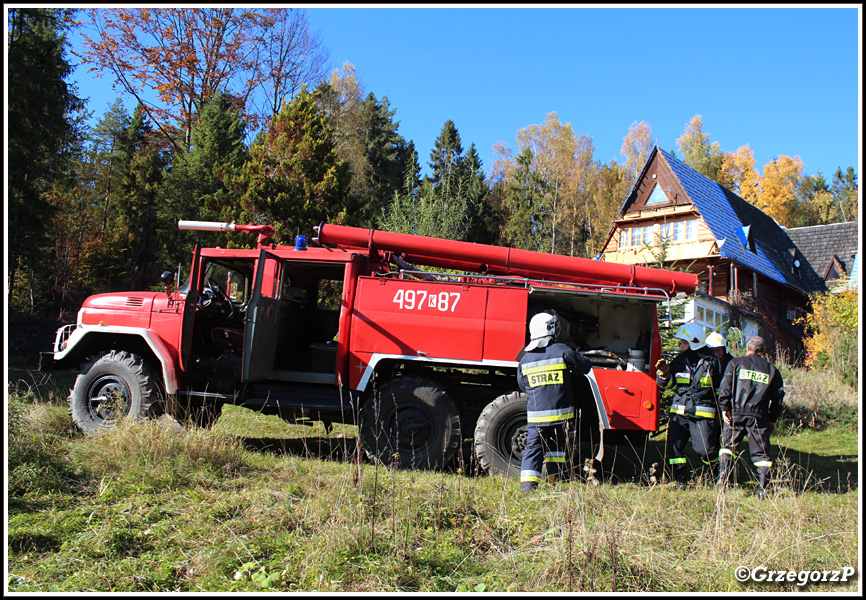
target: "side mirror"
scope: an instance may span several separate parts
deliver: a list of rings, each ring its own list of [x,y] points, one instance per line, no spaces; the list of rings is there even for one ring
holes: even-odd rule
[[[170,290],[175,277],[173,272],[168,271],[164,271],[161,276],[160,279],[164,286],[167,294],[169,294],[172,292]]]

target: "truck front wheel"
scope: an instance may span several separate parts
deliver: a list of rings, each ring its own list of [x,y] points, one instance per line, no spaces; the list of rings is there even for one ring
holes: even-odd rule
[[[69,412],[75,425],[84,432],[91,435],[114,426],[123,418],[144,419],[150,415],[151,408],[157,398],[157,385],[146,362],[139,356],[127,352],[113,350],[98,355],[83,365],[68,399]]]
[[[460,444],[460,422],[459,415],[452,400],[446,391],[429,379],[417,377],[400,377],[387,382],[368,399],[361,410],[360,435],[362,447],[371,459],[387,466],[398,465],[408,468],[438,468],[447,464],[455,454]]]
[[[511,476],[519,474],[527,435],[527,396],[517,391],[498,397],[485,407],[477,421],[474,435],[475,453],[481,468],[489,474]]]

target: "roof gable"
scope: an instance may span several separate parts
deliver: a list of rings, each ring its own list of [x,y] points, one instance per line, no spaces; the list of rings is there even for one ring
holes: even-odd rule
[[[830,277],[833,268],[841,275],[842,270],[850,276],[854,268],[854,258],[859,248],[858,236],[859,222],[846,222],[833,224],[787,229],[789,237],[813,267],[815,271],[822,275],[826,282]]]
[[[720,255],[729,258],[774,280],[788,285],[806,294],[823,288],[822,281],[809,265],[804,265],[794,274],[792,249],[796,248],[784,229],[770,217],[726,188],[699,173],[672,155],[659,148],[659,153],[673,172],[691,201],[703,218],[707,226],[719,242]]]

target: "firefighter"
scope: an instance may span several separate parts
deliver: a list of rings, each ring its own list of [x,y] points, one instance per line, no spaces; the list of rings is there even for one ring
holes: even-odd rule
[[[530,342],[521,353],[518,366],[518,386],[527,396],[527,419],[528,433],[521,465],[521,491],[526,494],[536,489],[542,478],[542,468],[546,467],[548,481],[552,483],[559,478],[566,460],[565,454],[566,424],[575,416],[572,379],[573,374],[587,374],[591,368],[591,361],[565,344],[554,341],[559,331],[557,316],[547,313],[540,313],[533,316],[529,323]]]
[[[757,494],[760,498],[764,497],[772,461],[769,453],[770,447],[769,440],[781,411],[784,394],[784,386],[781,374],[764,356],[766,350],[763,338],[756,336],[748,339],[746,356],[732,359],[725,370],[720,391],[720,403],[723,421],[722,448],[720,454],[720,466],[719,485],[727,485],[734,461],[734,454],[744,435],[748,435],[750,454],[758,476]]]
[[[717,361],[717,376],[714,375],[714,382],[715,386],[714,391],[716,403],[716,407],[719,412],[718,418],[722,417],[718,403],[721,381],[725,370],[728,364],[733,357],[727,350],[727,339],[719,333],[715,331],[709,334],[705,341],[706,346],[715,357]]]
[[[708,335],[705,341],[706,346],[710,351],[719,360],[719,372],[723,375],[727,365],[733,357],[727,350],[727,340],[719,333],[714,331]]]
[[[688,322],[680,327],[674,337],[679,339],[679,354],[669,363],[663,358],[656,363],[656,382],[662,389],[674,389],[674,394],[668,424],[667,447],[668,462],[672,470],[674,479],[679,486],[687,485],[692,474],[685,453],[686,444],[691,440],[692,448],[711,471],[716,467],[720,443],[720,428],[716,399],[716,391],[722,376],[718,359],[705,348],[705,336],[703,326]]]

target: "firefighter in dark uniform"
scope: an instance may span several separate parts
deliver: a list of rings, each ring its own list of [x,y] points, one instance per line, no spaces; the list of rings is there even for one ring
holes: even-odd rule
[[[706,346],[712,354],[716,357],[719,362],[719,373],[723,375],[727,365],[733,357],[727,350],[727,341],[724,336],[717,332],[712,332],[707,337],[705,341]],[[721,383],[721,375],[719,380],[719,384]],[[717,389],[717,395],[719,390]]]
[[[668,424],[667,449],[668,462],[678,485],[686,486],[692,474],[685,454],[686,444],[691,440],[692,448],[711,471],[716,467],[718,458],[720,430],[716,398],[716,392],[722,377],[718,359],[705,348],[705,336],[703,327],[693,323],[687,323],[679,328],[674,337],[680,339],[680,352],[669,364],[663,359],[657,362],[656,382],[662,389],[675,389]]]
[[[522,457],[520,478],[522,493],[528,493],[536,489],[542,478],[542,468],[546,467],[548,481],[554,482],[558,479],[566,461],[565,449],[566,425],[575,415],[572,380],[572,374],[587,374],[591,369],[591,361],[565,344],[554,341],[558,330],[557,316],[546,313],[539,313],[532,317],[529,324],[530,342],[521,353],[518,366],[518,386],[527,396],[527,441]]]
[[[756,335],[747,342],[747,356],[733,358],[726,368],[720,390],[720,403],[723,419],[722,447],[721,451],[719,485],[727,485],[733,466],[735,453],[744,435],[748,435],[750,454],[758,476],[758,496],[763,499],[772,465],[769,440],[781,411],[784,394],[784,386],[781,373],[763,356],[766,350],[764,340]]]
[[[719,400],[720,388],[723,375],[728,364],[733,357],[727,350],[727,339],[719,333],[714,331],[707,336],[705,343],[710,353],[714,355],[717,362],[716,368],[718,375],[714,377],[714,393],[718,415],[720,431],[721,433],[721,410],[719,404]]]

